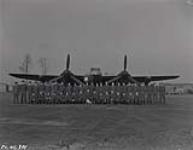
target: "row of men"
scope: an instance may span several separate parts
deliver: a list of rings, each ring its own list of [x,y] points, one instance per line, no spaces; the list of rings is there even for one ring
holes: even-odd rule
[[[106,85],[100,86],[95,86],[91,85],[85,86],[65,86],[61,84],[54,84],[50,85],[42,84],[35,84],[31,85],[21,84],[19,85],[15,85],[14,88],[14,103],[49,103],[47,104],[55,103],[92,103],[96,104],[107,103],[125,103],[129,104],[156,103],[165,103],[165,89],[164,87],[156,86],[134,86],[130,85],[130,86],[126,85],[118,86],[110,86]]]

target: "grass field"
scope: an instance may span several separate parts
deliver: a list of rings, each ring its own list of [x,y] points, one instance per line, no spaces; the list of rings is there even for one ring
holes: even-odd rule
[[[125,149],[164,150],[168,149],[174,150],[193,150],[193,96],[189,95],[167,97],[167,104],[163,105],[84,105],[17,105],[11,104],[12,95],[10,94],[1,93],[0,98],[0,144],[28,144],[30,149],[67,149],[66,145],[70,145],[70,149]]]

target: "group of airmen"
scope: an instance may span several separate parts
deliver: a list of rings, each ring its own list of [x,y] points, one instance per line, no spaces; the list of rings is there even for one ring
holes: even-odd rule
[[[24,83],[16,83],[13,87],[14,103],[19,104],[153,104],[157,103],[164,104],[165,102],[165,88],[161,86],[156,86],[152,85],[148,86],[138,86],[130,84],[120,84],[104,85],[100,84],[94,85],[84,85],[86,86],[78,85],[72,85],[68,84],[67,86],[62,83],[37,83],[28,82]]]

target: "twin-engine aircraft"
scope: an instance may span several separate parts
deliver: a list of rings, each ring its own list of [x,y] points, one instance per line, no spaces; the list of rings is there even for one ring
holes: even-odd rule
[[[81,85],[92,84],[96,85],[97,84],[106,84],[110,85],[113,83],[115,84],[120,83],[129,84],[127,83],[136,84],[140,84],[142,83],[146,85],[153,81],[157,81],[166,80],[175,79],[179,77],[178,75],[172,76],[131,76],[127,70],[127,57],[125,54],[124,59],[124,67],[122,71],[116,75],[112,76],[106,75],[102,75],[100,68],[91,68],[91,71],[89,75],[76,75],[74,74],[69,70],[70,66],[70,56],[68,53],[66,63],[66,69],[59,75],[42,75],[28,74],[24,74],[10,73],[9,75],[14,77],[29,80],[31,80],[43,82],[59,82],[59,83],[63,82],[65,86],[66,85],[70,83],[72,85],[76,84]]]

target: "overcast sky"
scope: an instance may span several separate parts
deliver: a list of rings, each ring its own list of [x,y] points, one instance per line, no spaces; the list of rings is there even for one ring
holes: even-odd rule
[[[10,72],[19,72],[18,67],[26,53],[30,53],[33,60],[33,67],[30,73],[41,73],[37,60],[41,57],[47,57],[49,64],[49,74],[59,74],[65,67],[67,53],[71,53],[71,71],[78,74],[84,74],[89,72],[90,67],[97,66],[101,67],[103,73],[108,72],[111,74],[115,74],[122,70],[123,66],[123,58],[124,54],[128,54],[128,71],[133,75],[146,75],[150,74],[157,75],[181,75],[181,78],[174,82],[193,82],[193,6],[187,4],[185,0],[5,0],[1,0],[0,31],[0,49],[1,53],[0,57],[1,77],[1,81],[13,81],[13,78],[6,75]]]

